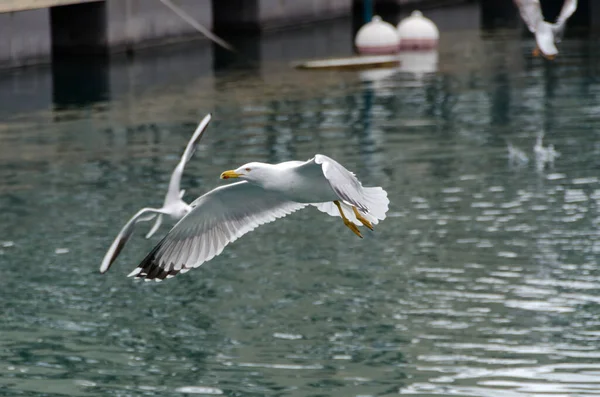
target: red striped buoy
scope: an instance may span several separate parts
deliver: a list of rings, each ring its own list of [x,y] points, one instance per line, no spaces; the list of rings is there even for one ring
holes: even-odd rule
[[[410,17],[404,19],[397,25],[397,32],[399,40],[399,47],[401,51],[408,50],[429,50],[437,47],[439,38],[439,31],[435,24],[429,19],[423,16],[423,14],[419,11],[413,11]]]
[[[393,25],[384,21],[378,16],[374,16],[371,21],[361,27],[357,33],[355,40],[355,46],[359,54],[394,54],[398,52],[399,39],[396,30]]]

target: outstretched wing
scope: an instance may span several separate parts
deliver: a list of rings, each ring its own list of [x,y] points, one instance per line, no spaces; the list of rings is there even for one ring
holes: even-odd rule
[[[538,27],[539,23],[543,22],[543,17],[540,5],[539,0],[514,0],[514,4],[515,3],[523,20],[527,26],[530,32],[535,33]]]
[[[194,154],[201,139],[208,125],[212,118],[212,114],[208,113],[199,124],[187,145],[180,161],[172,173],[169,185],[165,204],[179,200],[180,188],[180,182],[185,166]]]
[[[343,202],[357,208],[370,221],[375,224],[380,220],[385,219],[389,204],[386,191],[380,187],[363,187],[360,181],[356,178],[355,174],[348,170],[336,161],[324,155],[316,154],[313,160],[314,164],[320,166],[323,174],[328,181],[333,190]],[[331,207],[326,208],[322,205],[318,206],[321,211],[329,213],[333,212]]]
[[[191,158],[195,152],[200,141],[208,125],[212,118],[212,114],[208,113],[199,124],[192,137],[188,143],[182,157],[182,160],[184,164],[188,162]]]
[[[105,255],[101,264],[100,271],[101,273],[105,273],[110,267],[122,250],[124,246],[132,235],[134,231],[136,222],[151,220],[156,214],[162,214],[161,210],[150,208],[143,208],[134,215],[125,225],[121,230],[113,242]]]
[[[149,279],[164,279],[200,266],[222,252],[225,246],[259,226],[285,216],[306,206],[305,204],[288,201],[279,194],[267,191],[255,185],[245,182],[239,182],[217,188],[200,197],[191,204],[194,209],[179,221],[167,235],[128,276]]]
[[[567,21],[577,9],[577,0],[565,0],[563,6],[559,15],[553,27],[553,31],[556,37],[557,43],[561,39],[564,32],[564,29]]]
[[[572,15],[576,10],[577,8],[577,0],[565,0],[563,6],[559,15],[556,21],[556,25],[563,26],[566,22]]]

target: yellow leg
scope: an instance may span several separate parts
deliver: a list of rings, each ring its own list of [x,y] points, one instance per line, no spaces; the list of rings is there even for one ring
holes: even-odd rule
[[[540,56],[540,51],[538,47],[537,46],[533,49],[532,54],[535,58],[536,57]]]
[[[352,207],[354,213],[357,219],[365,226],[371,230],[374,230],[372,225],[371,222],[366,219],[360,214],[356,208],[357,207]]]
[[[359,230],[357,226],[347,218],[343,212],[343,211],[339,202],[339,201],[335,200],[334,203],[336,205],[343,220],[345,225],[351,230],[359,237],[361,238],[363,237]]]

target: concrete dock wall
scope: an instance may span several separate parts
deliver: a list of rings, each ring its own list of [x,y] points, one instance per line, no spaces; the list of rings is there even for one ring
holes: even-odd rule
[[[71,53],[79,54],[129,50],[138,48],[203,36],[166,6],[157,0],[0,0],[0,67],[11,67],[51,61],[52,54]],[[203,26],[212,30],[263,30],[328,19],[352,14],[352,0],[171,0]]]
[[[0,13],[5,13],[29,10],[47,8],[55,7],[65,5],[79,4],[92,2],[103,1],[101,0],[0,0]]]
[[[49,10],[48,8],[0,14],[0,68],[5,67],[15,67],[38,63],[43,63],[49,61],[51,49]]]
[[[229,32],[262,31],[292,26],[308,22],[313,22],[351,15],[353,0],[230,0],[215,0],[214,7],[214,27],[216,32]]]
[[[116,50],[133,48],[153,45],[171,41],[175,41],[192,36],[201,36],[196,30],[158,0],[106,0],[107,46]],[[189,15],[205,27],[212,30],[213,26],[212,15],[212,0],[180,0],[174,2]]]
[[[108,0],[82,4],[77,4],[50,8],[53,51],[57,53],[99,53],[111,51],[120,51],[181,40],[192,36],[204,37],[158,0]],[[212,29],[212,0],[178,0],[176,4],[189,15],[208,29]]]
[[[329,19],[351,14],[352,8],[352,0],[311,0],[307,1],[289,0],[261,0],[259,6],[258,24],[265,29],[275,28],[291,24],[315,21]]]

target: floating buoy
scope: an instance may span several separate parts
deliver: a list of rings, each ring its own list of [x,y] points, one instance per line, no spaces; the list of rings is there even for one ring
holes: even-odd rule
[[[397,32],[399,40],[399,46],[400,50],[419,50],[423,49],[427,50],[438,47],[439,31],[436,25],[429,19],[423,16],[423,14],[419,11],[413,11],[410,17],[404,19],[397,25]]]
[[[394,54],[398,52],[399,37],[393,25],[384,21],[378,16],[374,16],[371,21],[360,28],[355,39],[355,45],[359,54]]]

